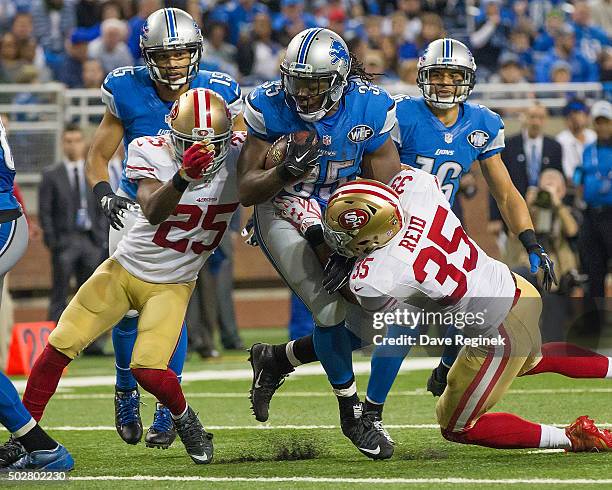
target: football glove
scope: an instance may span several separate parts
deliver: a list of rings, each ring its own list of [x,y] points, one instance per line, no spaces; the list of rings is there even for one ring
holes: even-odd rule
[[[256,235],[254,232],[254,225],[253,216],[251,215],[247,221],[244,227],[241,231],[241,237],[245,238],[245,242],[247,245],[255,247],[259,245],[257,239]]]
[[[313,130],[302,145],[296,142],[293,133],[289,135],[285,160],[276,168],[281,179],[286,182],[307,176],[315,166],[321,154],[322,145],[321,141]]]
[[[191,146],[184,152],[182,165],[179,171],[182,178],[190,182],[192,182],[200,179],[205,171],[209,168],[213,161],[215,154],[214,145],[210,144],[205,140],[201,143],[196,143]]]
[[[558,282],[554,270],[554,264],[547,254],[543,247],[537,242],[534,230],[524,230],[518,237],[528,253],[530,265],[530,272],[535,275],[540,268],[543,272],[542,285],[546,291],[550,291],[553,283],[557,286]]]
[[[279,210],[283,218],[298,230],[302,236],[306,237],[306,232],[310,227],[318,225],[322,227],[321,210],[319,203],[314,199],[306,199],[295,196],[287,195],[274,198],[273,203],[277,210]]]
[[[124,227],[122,220],[126,210],[131,211],[135,211],[139,206],[132,200],[126,197],[116,195],[113,191],[109,183],[105,181],[101,181],[94,186],[93,190],[100,203],[104,213],[108,219],[111,226],[118,231]]]
[[[348,282],[350,274],[357,259],[354,257],[346,257],[337,253],[333,253],[329,258],[324,269],[323,288],[330,294],[332,294],[345,286]]]

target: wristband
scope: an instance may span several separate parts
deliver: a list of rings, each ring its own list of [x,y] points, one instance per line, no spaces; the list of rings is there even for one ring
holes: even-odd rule
[[[535,248],[541,248],[537,241],[536,234],[535,236],[535,231],[531,229],[527,229],[519,234],[518,238],[521,242],[526,250],[529,251],[533,250]]]
[[[292,174],[291,174],[284,164],[281,164],[276,167],[275,167],[277,175],[278,175],[282,182],[288,182],[293,179],[296,177]]]
[[[93,191],[95,196],[98,201],[101,201],[103,197],[107,196],[114,193],[111,186],[110,186],[109,182],[105,181],[100,181],[93,187]]]
[[[324,237],[322,225],[318,224],[309,227],[304,234],[305,239],[307,240],[311,247],[315,248],[325,242]]]
[[[178,192],[183,193],[187,188],[189,184],[189,181],[183,178],[180,174],[180,170],[173,175],[172,180],[172,184],[173,186]]]

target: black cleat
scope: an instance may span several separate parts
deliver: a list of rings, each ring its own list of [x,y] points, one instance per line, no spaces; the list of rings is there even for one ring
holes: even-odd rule
[[[268,420],[269,414],[269,407],[271,399],[275,392],[283,383],[285,379],[291,371],[283,373],[275,366],[275,361],[272,344],[256,343],[249,348],[250,355],[249,360],[253,370],[253,378],[252,385],[249,396],[251,403],[251,407],[257,421],[264,422]]]
[[[197,464],[209,464],[213,458],[213,434],[206,432],[196,414],[191,407],[188,407],[187,412],[174,422],[178,434],[192,460]]]
[[[353,405],[353,414],[348,413],[341,417],[341,426],[343,434],[355,445],[362,454],[372,459],[388,459],[393,455],[394,449],[394,443],[382,425],[382,421],[379,415],[375,412],[369,412],[363,413],[363,403],[357,405]]]
[[[446,375],[443,378],[438,369],[439,366],[432,370],[431,374],[427,381],[427,391],[431,392],[434,397],[438,397],[442,395],[447,385]]]
[[[115,386],[115,424],[117,432],[126,443],[134,445],[141,441],[143,430],[140,414],[140,396],[137,386],[134,390],[121,391]]]
[[[11,465],[17,461],[21,458],[26,455],[25,449],[22,445],[16,438],[11,435],[6,443],[0,446],[0,468],[5,468]]]
[[[154,420],[145,437],[145,447],[167,449],[173,443],[176,438],[176,430],[169,409],[162,404],[158,402],[156,404],[156,411],[154,415]]]

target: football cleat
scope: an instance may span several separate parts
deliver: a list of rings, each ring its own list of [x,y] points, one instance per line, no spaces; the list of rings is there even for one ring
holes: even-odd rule
[[[571,443],[571,448],[566,450],[572,452],[591,452],[612,451],[612,432],[606,429],[600,429],[595,425],[594,421],[587,416],[580,416],[571,424],[565,428],[565,432]]]
[[[283,383],[285,379],[293,370],[283,373],[275,366],[275,361],[272,344],[256,343],[249,350],[250,355],[249,360],[251,364],[253,372],[253,380],[249,396],[251,403],[251,407],[257,421],[264,422],[268,420],[269,414],[269,407],[271,399],[275,392]]]
[[[427,391],[431,392],[434,397],[438,397],[442,395],[447,385],[446,379],[442,379],[438,371],[438,367],[433,369],[431,374],[427,381]]]
[[[375,412],[369,412],[363,413],[363,403],[352,406],[352,413],[348,412],[341,415],[341,428],[343,433],[358,449],[364,455],[372,459],[388,459],[393,455],[394,449],[394,442],[382,425],[382,421],[379,415]]]
[[[24,455],[17,461],[8,467],[9,470],[35,470],[58,471],[71,471],[74,467],[74,461],[71,455],[65,447],[59,444],[54,450],[39,450],[33,451]]]
[[[5,468],[9,466],[17,461],[27,453],[21,443],[13,436],[11,435],[6,443],[0,446],[0,468]]]
[[[186,412],[178,419],[174,421],[178,435],[183,443],[187,452],[193,461],[197,464],[209,464],[213,458],[213,434],[206,432],[197,415],[190,406]]]
[[[124,441],[129,444],[137,444],[141,440],[143,432],[142,424],[140,414],[140,396],[137,386],[134,390],[121,391],[115,386],[115,424],[117,432]]]
[[[176,437],[176,430],[169,409],[162,404],[158,402],[156,404],[156,411],[154,415],[154,420],[145,437],[145,443],[147,447],[166,449],[173,443]]]

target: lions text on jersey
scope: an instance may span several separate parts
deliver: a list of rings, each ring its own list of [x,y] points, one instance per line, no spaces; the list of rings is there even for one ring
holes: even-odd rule
[[[385,141],[395,122],[395,103],[385,90],[373,85],[351,80],[337,111],[332,115],[313,123],[307,123],[286,103],[285,94],[279,81],[265,83],[256,88],[247,98],[244,117],[250,133],[268,142],[272,142],[284,135],[303,130],[315,130],[323,145],[323,150],[317,168],[307,180],[296,185],[287,187],[285,192],[307,198],[314,197],[324,206],[333,191],[340,185],[357,177],[361,172],[361,162],[363,155],[377,150]]]
[[[386,246],[373,252],[357,262],[350,277],[350,287],[365,307],[364,298],[375,298],[377,301],[367,300],[367,309],[393,305],[389,298],[413,307],[432,308],[433,304],[425,301],[425,297],[435,302],[440,311],[452,313],[464,312],[481,313],[481,320],[472,326],[484,334],[496,329],[506,316],[515,299],[516,287],[512,274],[506,265],[488,256],[464,231],[459,220],[450,208],[450,204],[441,191],[436,177],[416,169],[406,169],[399,173],[389,185],[399,194],[404,215],[406,219],[402,229]]]
[[[102,85],[102,99],[112,114],[121,120],[124,127],[124,144],[127,152],[128,145],[137,137],[157,135],[169,132],[165,117],[172,107],[173,101],[164,101],[160,99],[153,83],[145,66],[134,67],[130,66],[116,69],[108,74]],[[233,117],[239,114],[242,110],[241,90],[237,82],[228,75],[223,73],[200,70],[198,74],[190,84],[190,88],[208,88],[221,95],[226,102]],[[124,160],[122,177],[120,187],[130,198],[134,199],[136,194],[136,184],[126,177]]]
[[[236,176],[237,159],[246,136],[244,132],[235,132],[232,138],[229,152],[223,165],[210,182],[192,183],[184,193],[172,215],[158,226],[150,224],[139,207],[135,223],[118,245],[113,257],[129,272],[141,280],[153,283],[177,283],[190,282],[196,278],[200,269],[219,244],[239,203]],[[135,181],[146,178],[152,178],[164,182],[170,181],[180,166],[174,156],[174,149],[169,134],[155,137],[139,137],[129,145],[126,172],[127,177]]]
[[[412,97],[402,95],[394,97],[397,105],[396,114],[398,123],[392,133],[399,152],[401,162],[423,170],[438,177],[442,190],[451,204],[454,202],[462,175],[468,172],[474,160],[484,160],[502,151],[504,147],[504,125],[501,117],[484,106],[468,103],[461,104],[457,121],[450,127],[446,127],[429,109],[423,97]]]

